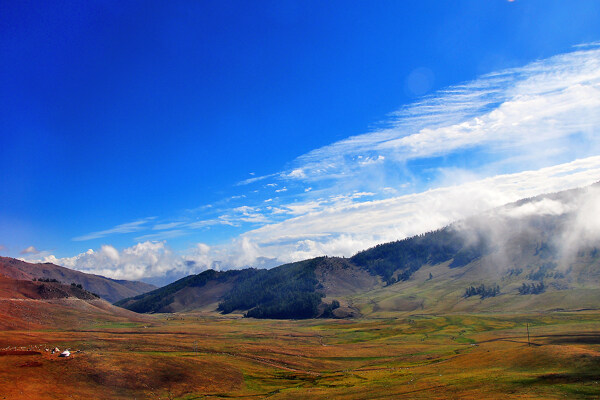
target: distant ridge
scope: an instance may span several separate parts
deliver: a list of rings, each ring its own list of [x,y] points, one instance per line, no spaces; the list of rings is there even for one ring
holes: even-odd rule
[[[97,294],[102,298],[112,303],[125,298],[135,296],[156,289],[154,285],[136,281],[116,280],[97,275],[85,273],[49,263],[43,263],[35,264],[8,257],[0,257],[0,275],[13,279],[22,280],[47,279],[53,279],[66,284],[74,283],[79,284],[87,291]]]
[[[72,327],[83,327],[101,321],[111,322],[124,320],[131,321],[143,321],[144,317],[127,310],[114,306],[85,289],[79,284],[66,284],[47,279],[35,281],[24,279],[14,279],[0,274],[0,331],[40,329]]]

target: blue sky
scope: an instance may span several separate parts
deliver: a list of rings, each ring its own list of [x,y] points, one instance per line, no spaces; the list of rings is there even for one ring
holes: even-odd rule
[[[3,2],[0,6],[0,178],[0,254],[53,262],[110,276],[139,279],[196,272],[209,267],[267,266],[321,254],[348,255],[374,244],[435,228],[475,212],[534,194],[598,181],[598,54],[600,2],[497,1],[267,2]]]

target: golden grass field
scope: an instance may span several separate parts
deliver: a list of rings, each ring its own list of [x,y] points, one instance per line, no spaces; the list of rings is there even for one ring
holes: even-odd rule
[[[402,315],[388,319],[283,321],[217,317],[197,314],[154,315],[133,321],[123,317],[98,318],[89,313],[63,329],[40,329],[36,324],[30,329],[0,331],[0,399],[140,399],[144,398],[171,399],[267,398],[274,399],[365,399],[388,398],[443,399],[483,399],[490,398],[551,399],[600,398],[600,313],[595,310],[574,313],[449,315]],[[54,347],[79,351],[65,360],[44,350]],[[529,324],[532,345],[528,347],[526,325]]]

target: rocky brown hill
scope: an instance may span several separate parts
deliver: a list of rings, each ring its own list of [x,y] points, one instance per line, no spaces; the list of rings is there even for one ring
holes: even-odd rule
[[[20,280],[32,280],[36,279],[53,280],[70,285],[72,283],[79,284],[86,290],[96,294],[102,298],[112,303],[122,299],[138,295],[156,289],[155,286],[141,282],[134,281],[116,280],[97,275],[89,274],[67,268],[49,263],[45,263],[35,264],[8,257],[0,257],[0,275],[10,278]]]

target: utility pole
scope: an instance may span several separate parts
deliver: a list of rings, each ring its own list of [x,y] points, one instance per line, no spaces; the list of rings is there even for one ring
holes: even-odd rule
[[[527,328],[527,332],[528,342],[528,346],[530,346],[530,336],[529,329],[529,325],[528,323],[526,324]]]

